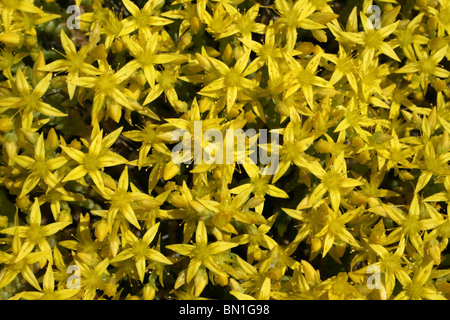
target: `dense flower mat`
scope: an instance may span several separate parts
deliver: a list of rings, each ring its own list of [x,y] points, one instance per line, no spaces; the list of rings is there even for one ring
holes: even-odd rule
[[[450,198],[450,106],[449,102],[450,0],[329,1],[325,0],[206,0],[146,1],[78,0],[70,5],[63,1],[1,0],[0,101],[1,164],[0,171],[0,299],[445,299],[449,297],[450,254],[447,247],[450,234],[448,211]],[[218,132],[226,136],[229,129],[258,132],[258,136],[245,136],[246,146],[225,162],[216,155],[225,142],[214,139],[195,140],[199,133]],[[189,133],[182,146],[196,146],[214,161],[196,161],[195,153],[181,152],[183,161],[174,161],[175,132]],[[264,171],[270,164],[259,157],[256,162],[246,161],[257,151],[276,161],[275,171]],[[266,142],[257,139],[267,133]],[[258,148],[249,148],[257,140]]]

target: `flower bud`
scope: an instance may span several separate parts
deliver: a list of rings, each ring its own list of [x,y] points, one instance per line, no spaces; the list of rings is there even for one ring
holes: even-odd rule
[[[368,197],[366,196],[360,192],[355,191],[351,193],[350,198],[353,204],[358,205],[366,204],[368,201]]]
[[[229,283],[231,290],[232,291],[239,292],[243,293],[244,291],[239,282],[232,278],[229,279]]]
[[[365,163],[371,159],[370,152],[367,150],[364,151],[358,154],[357,159],[358,157],[359,162],[364,163]]]
[[[186,284],[186,271],[185,269],[180,272],[179,272],[176,280],[174,285],[174,289],[177,289],[185,284]]]
[[[108,224],[106,220],[104,219],[102,219],[96,223],[95,228],[95,236],[100,242],[103,241],[108,233]]]
[[[447,87],[447,85],[445,81],[441,79],[437,78],[433,83],[433,86],[437,92],[442,91],[446,89]]]
[[[182,50],[183,50],[190,47],[193,44],[192,39],[192,35],[190,33],[186,33],[181,36],[179,44]]]
[[[278,268],[271,268],[268,272],[267,274],[269,278],[275,281],[279,281],[282,277],[283,275],[282,271]]]
[[[145,300],[154,300],[155,296],[155,294],[156,290],[154,286],[148,283],[144,286],[143,291],[143,293],[142,298]]]
[[[91,51],[91,55],[93,59],[97,60],[101,60],[105,55],[105,48],[104,44],[101,44],[97,46]]]
[[[309,42],[299,42],[295,49],[301,52],[301,55],[306,56],[310,54],[314,51],[315,47],[313,43]]]
[[[178,208],[186,207],[188,204],[183,196],[179,193],[171,193],[168,198],[168,202]]]
[[[312,30],[313,37],[320,42],[327,42],[327,36],[325,31],[323,30]]]
[[[233,50],[230,44],[231,43],[228,43],[223,51],[222,56],[223,60],[226,64],[230,64],[232,60],[233,56],[232,58]]]
[[[421,8],[425,8],[427,6],[428,2],[427,0],[416,0],[416,5]]]
[[[323,139],[320,139],[320,140],[316,142],[315,147],[316,151],[320,153],[332,153],[333,151],[333,146],[327,141]]]
[[[16,134],[13,131],[12,133],[8,133],[4,135],[3,142],[4,145],[9,159],[8,160],[8,165],[13,165],[13,160],[16,155],[17,155],[18,151],[18,146],[17,142],[18,138]]]
[[[109,244],[111,254],[114,258],[117,254],[119,249],[120,244],[120,240],[119,237],[116,236],[111,238]]]
[[[253,253],[253,257],[256,261],[260,261],[263,257],[263,253],[261,249],[257,248]]]
[[[111,48],[111,52],[115,54],[120,53],[123,49],[123,45],[122,41],[118,40],[115,40],[112,45]]]
[[[137,70],[135,77],[136,77],[135,79],[137,83],[141,86],[145,86],[145,85],[147,81],[147,80],[144,73],[142,72],[144,71],[139,70],[138,72]]]
[[[193,16],[190,20],[191,30],[195,33],[201,30],[202,26],[203,26],[199,18],[195,16]]]
[[[14,127],[14,122],[9,118],[0,118],[0,131],[5,133],[11,131]]]
[[[322,240],[320,238],[314,237],[311,240],[311,250],[313,253],[318,252],[321,250],[322,246]]]
[[[357,136],[356,136],[354,137],[353,137],[351,142],[353,146],[357,149],[359,149],[363,147],[364,146],[364,142],[361,137]]]
[[[215,277],[214,278],[216,283],[223,287],[227,285],[228,285],[229,281],[227,280],[229,280],[228,276],[220,275],[215,275]]]
[[[194,278],[194,295],[198,297],[198,295],[199,297],[208,283],[208,276],[206,270],[203,268],[199,268]]]
[[[438,155],[441,155],[448,152],[450,148],[450,143],[449,134],[447,130],[444,130],[440,140],[436,147],[436,151]]]
[[[441,262],[441,251],[439,243],[437,240],[431,240],[428,247],[428,251],[433,260],[436,265],[439,265]]]
[[[23,44],[24,40],[24,36],[22,36],[15,32],[5,32],[1,34],[0,35],[0,42],[4,43],[6,46],[13,47],[21,47]]]

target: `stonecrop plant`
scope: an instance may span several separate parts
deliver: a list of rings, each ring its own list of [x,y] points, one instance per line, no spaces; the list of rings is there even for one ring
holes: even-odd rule
[[[136,299],[218,299],[413,300],[420,299],[439,300],[450,298],[449,204],[450,200],[450,0],[147,0],[76,0],[74,4],[56,0],[0,0],[0,234],[0,299],[81,299],[85,300]]]

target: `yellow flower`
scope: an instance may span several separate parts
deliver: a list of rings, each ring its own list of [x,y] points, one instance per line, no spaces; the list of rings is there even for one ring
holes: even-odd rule
[[[266,26],[261,23],[255,22],[256,17],[258,16],[260,6],[258,3],[250,7],[243,15],[235,8],[230,6],[229,8],[234,10],[228,13],[234,17],[234,22],[230,25],[225,28],[216,39],[219,39],[231,36],[236,34],[240,36],[244,41],[247,40],[247,41],[251,40],[253,33],[264,34]]]
[[[218,98],[222,93],[226,93],[226,101],[227,111],[229,114],[237,99],[242,97],[239,96],[248,97],[252,90],[254,90],[259,84],[253,79],[248,79],[247,77],[250,73],[247,69],[250,54],[250,50],[245,50],[245,52],[238,58],[233,67],[229,67],[223,62],[217,59],[207,56],[204,57],[220,75],[210,83],[203,87],[198,93],[198,94],[213,98]]]
[[[71,223],[69,222],[55,222],[44,225],[42,225],[42,219],[39,201],[35,197],[31,210],[29,222],[29,225],[25,226],[14,226],[1,230],[2,233],[14,235],[17,229],[18,231],[18,236],[26,239],[17,254],[16,261],[20,261],[29,255],[37,245],[39,247],[40,251],[48,253],[41,258],[41,262],[45,262],[48,259],[51,264],[53,259],[51,254],[52,250],[51,247],[47,239],[47,237],[52,235],[63,229]]]
[[[305,124],[301,125],[300,117],[296,111],[292,108],[290,108],[290,121],[283,130],[283,142],[279,149],[279,166],[271,182],[274,183],[284,175],[289,168],[291,164],[294,164],[300,168],[304,164],[303,157],[304,153],[314,142],[315,138],[309,127]]]
[[[361,207],[348,211],[343,214],[336,212],[327,206],[325,207],[328,211],[328,220],[326,224],[320,232],[314,235],[314,237],[321,237],[325,236],[323,243],[322,257],[324,257],[332,247],[335,242],[335,239],[338,239],[346,243],[351,245],[352,247],[359,248],[360,246],[359,244],[353,236],[346,228],[346,223],[350,222],[353,219],[361,212]]]
[[[0,271],[0,288],[3,288],[13,281],[20,273],[25,280],[37,290],[41,290],[41,288],[33,270],[29,267],[44,259],[52,252],[50,251],[44,251],[30,252],[26,253],[26,251],[29,251],[29,244],[25,247],[23,246],[21,238],[19,235],[19,230],[17,227],[14,232],[14,237],[12,243],[12,254],[10,254],[5,252],[2,258],[6,266]],[[18,259],[21,255],[22,257]]]
[[[317,53],[312,59],[311,58],[305,68],[299,60],[295,59],[289,54],[283,51],[283,54],[290,71],[284,75],[283,79],[285,88],[286,88],[284,95],[288,97],[296,93],[300,88],[310,108],[314,111],[314,91],[315,87],[330,89],[333,89],[332,84],[323,78],[316,75],[323,52]]]
[[[200,267],[203,265],[210,270],[213,274],[224,277],[228,277],[227,273],[225,273],[215,260],[214,256],[237,246],[237,243],[222,241],[216,241],[208,245],[207,232],[206,226],[203,221],[199,221],[197,227],[195,244],[175,244],[166,246],[166,248],[174,251],[182,255],[191,257],[187,271],[186,278],[187,284],[193,279]]]
[[[440,155],[436,155],[435,148],[431,142],[430,142],[425,145],[423,152],[424,159],[418,167],[422,170],[417,182],[415,189],[416,193],[423,189],[430,180],[433,175],[443,176],[447,176],[450,172],[448,166],[448,162],[450,159],[450,152],[447,152]]]
[[[78,257],[74,257],[75,262],[80,271],[80,291],[82,294],[82,300],[92,300],[96,297],[97,293],[97,289],[104,290],[107,283],[104,277],[105,274],[107,274],[107,269],[110,263],[109,259],[107,258],[97,264],[93,268],[87,265],[81,261]]]
[[[106,117],[111,117],[114,121],[119,122],[121,115],[121,106],[131,111],[138,111],[146,114],[158,120],[160,118],[149,109],[144,109],[132,96],[124,87],[125,82],[129,80],[130,76],[136,71],[139,66],[136,60],[131,61],[122,67],[119,71],[115,72],[112,70],[106,59],[101,59],[99,63],[99,75],[95,77],[79,77],[76,79],[67,79],[68,82],[83,87],[93,89],[94,95],[91,114],[92,114],[92,125],[103,119],[104,111],[104,105],[106,104]]]
[[[153,30],[153,26],[162,26],[173,23],[173,21],[166,18],[160,17],[158,15],[158,7],[164,3],[164,0],[148,1],[141,10],[136,4],[128,0],[121,0],[126,8],[131,14],[132,16],[127,19],[124,23],[124,27],[122,31],[119,36],[127,35],[136,30],[137,30],[147,36],[151,35]]]
[[[87,153],[85,153],[72,147],[61,145],[61,147],[66,154],[76,162],[78,163],[78,166],[73,169],[67,174],[62,182],[82,179],[88,174],[102,193],[104,190],[104,181],[100,171],[104,169],[104,168],[126,163],[128,161],[121,156],[109,150],[109,148],[116,140],[123,128],[119,128],[114,131],[103,138],[103,130],[98,131],[97,134],[91,136],[91,141],[87,148],[89,148]],[[94,129],[92,133],[96,133]]]
[[[40,71],[51,72],[67,72],[67,86],[70,99],[72,99],[74,95],[76,87],[76,82],[80,75],[85,75],[91,76],[98,75],[100,72],[90,64],[86,62],[93,48],[91,44],[86,45],[81,48],[80,51],[77,51],[74,43],[66,34],[62,29],[60,35],[61,39],[61,43],[65,51],[64,59],[59,59],[39,68]]]
[[[136,59],[129,63],[134,67],[141,68],[148,82],[152,88],[155,86],[157,75],[156,66],[162,64],[179,64],[185,60],[184,56],[178,54],[168,53],[161,53],[159,34],[158,33],[147,36],[144,35],[140,37],[139,42],[127,37],[122,38],[131,55]],[[150,94],[144,103],[144,105],[150,103]],[[134,69],[130,72],[130,74],[136,70]]]
[[[422,18],[423,20],[424,13],[422,12],[415,17],[402,29],[398,29],[392,33],[396,36],[395,42],[401,47],[403,52],[408,59],[412,61],[415,60],[415,56],[413,46],[414,42],[421,45],[425,45],[430,40],[425,36],[420,34],[417,29],[420,25]]]
[[[404,259],[403,255],[405,248],[405,242],[402,238],[393,254],[381,245],[377,244],[370,244],[370,248],[380,257],[378,261],[370,266],[374,267],[378,267],[380,271],[382,278],[381,289],[381,297],[384,301],[390,298],[394,289],[396,278],[398,279],[402,278],[403,279],[408,277],[408,275],[404,268],[403,269]]]
[[[112,231],[112,228],[116,221],[121,221],[123,217],[136,228],[141,229],[132,205],[140,199],[147,200],[144,194],[137,191],[136,188],[132,188],[131,192],[128,191],[129,187],[128,167],[126,165],[119,178],[117,186],[112,189],[105,187],[101,194],[110,204],[110,207],[107,212],[107,219],[110,232]]]
[[[259,247],[261,246],[266,249],[271,249],[278,244],[272,237],[271,238],[268,234],[272,227],[277,217],[277,214],[275,214],[270,217],[266,219],[267,222],[257,227],[255,224],[250,224],[246,226],[246,232],[232,238],[232,241],[241,244],[248,244],[247,253],[247,261],[251,263],[255,260],[259,261],[264,258],[264,251]]]
[[[67,160],[64,156],[58,156],[50,159],[46,159],[46,153],[43,134],[41,134],[36,143],[34,151],[34,159],[24,155],[19,155],[14,158],[14,162],[18,164],[22,167],[28,169],[30,172],[23,184],[22,190],[19,197],[22,197],[26,195],[42,180],[48,185],[49,190],[54,188],[59,182],[57,177],[51,172],[66,164]]]
[[[393,220],[398,226],[398,227],[389,234],[386,240],[386,244],[394,243],[402,239],[409,240],[420,255],[423,256],[423,249],[421,233],[425,230],[433,229],[444,223],[444,220],[435,218],[421,219],[420,209],[418,195],[416,192],[411,202],[407,215],[400,209],[392,205],[382,204],[382,208],[386,211],[387,216]]]
[[[403,287],[403,291],[398,294],[394,297],[394,300],[420,300],[424,299],[431,300],[447,300],[443,295],[438,293],[438,291],[435,287],[430,280],[432,274],[433,262],[430,262],[423,266],[420,266],[414,274],[412,280],[409,276],[405,277],[400,277],[399,280]]]
[[[286,192],[270,183],[272,176],[268,175],[260,175],[258,167],[255,165],[247,164],[243,164],[243,166],[248,175],[250,179],[250,183],[245,183],[230,190],[231,193],[236,194],[240,194],[242,193],[247,195],[252,193],[258,198],[264,198],[266,194],[267,194],[273,197],[282,198],[289,198],[289,196]],[[264,201],[254,209],[261,215],[264,207]]]
[[[316,9],[314,2],[315,1],[303,0],[293,2],[284,0],[275,0],[275,7],[279,16],[279,17],[276,21],[275,25],[277,29],[287,29],[286,37],[287,45],[287,50],[289,54],[292,52],[297,41],[297,29],[299,28],[309,30],[325,29],[326,26],[311,19],[312,15]]]
[[[248,193],[240,193],[233,197],[232,197],[225,181],[223,179],[222,188],[220,192],[220,201],[201,199],[196,200],[204,207],[197,210],[209,210],[213,211],[213,217],[211,218],[211,222],[220,229],[227,231],[231,231],[234,233],[238,233],[230,223],[232,221],[237,221],[250,224],[261,224],[266,222],[266,219],[262,216],[253,212],[249,211],[250,202],[253,201],[256,205],[258,202],[257,198],[249,199]]]
[[[95,266],[102,259],[97,251],[99,249],[103,246],[101,242],[92,239],[91,233],[90,214],[80,214],[80,222],[77,229],[77,236],[76,240],[68,240],[60,241],[59,244],[61,246],[69,249],[73,252],[85,263],[90,266]]]
[[[37,292],[29,291],[23,291],[15,295],[12,300],[18,299],[33,300],[69,300],[79,292],[79,289],[67,289],[55,290],[55,283],[53,270],[51,264],[47,264],[47,269],[44,275],[43,282],[43,289]]]
[[[16,77],[14,81],[14,94],[8,97],[0,98],[0,107],[8,109],[17,109],[21,117],[22,128],[28,130],[32,128],[33,118],[38,111],[41,114],[53,117],[65,117],[67,115],[49,104],[42,101],[42,98],[47,91],[49,87],[52,76],[51,72],[48,74],[31,90],[27,80],[21,69],[19,68],[16,73]]]
[[[130,244],[131,248],[127,248],[122,251],[109,262],[114,265],[116,263],[133,258],[135,261],[137,271],[141,282],[143,282],[146,270],[146,260],[149,260],[169,265],[173,263],[161,253],[154,249],[148,248],[156,235],[159,227],[159,222],[152,227],[148,229],[141,239],[137,238],[129,229],[125,236],[128,238],[126,242]]]
[[[316,162],[309,164],[305,164],[306,168],[322,181],[315,187],[308,200],[308,204],[312,205],[319,200],[328,192],[332,208],[334,212],[338,211],[341,201],[341,197],[345,190],[362,185],[360,181],[347,177],[347,169],[343,151],[338,156],[334,158],[333,164],[328,172],[322,168],[320,164]]]
[[[439,66],[439,64],[445,56],[448,50],[448,46],[443,47],[438,50],[432,51],[429,53],[426,51],[418,44],[412,43],[418,60],[414,59],[413,62],[408,63],[403,67],[397,70],[396,69],[396,73],[408,73],[408,74],[421,72],[419,73],[420,80],[420,84],[425,95],[430,81],[430,77],[433,76],[441,78],[448,78],[450,75],[450,71],[447,70]]]
[[[27,1],[5,0],[0,4],[2,20],[4,25],[5,30],[9,30],[15,12],[21,12],[39,14],[45,14],[45,12],[34,5],[34,4]]]
[[[376,29],[366,15],[364,15],[362,11],[360,14],[361,19],[361,23],[365,31],[359,33],[349,32],[344,32],[340,35],[353,42],[361,45],[364,49],[362,53],[362,59],[365,64],[372,61],[378,53],[382,53],[394,60],[400,62],[400,60],[394,50],[394,45],[385,41],[398,27],[399,21],[397,21],[391,24],[378,29]]]

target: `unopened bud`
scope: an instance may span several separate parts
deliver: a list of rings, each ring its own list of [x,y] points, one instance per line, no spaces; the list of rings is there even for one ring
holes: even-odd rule
[[[3,141],[9,160],[9,165],[12,165],[14,157],[17,155],[18,151],[18,146],[17,144],[18,138],[16,134],[12,132],[13,133],[8,133],[4,135],[4,141]]]
[[[96,237],[100,242],[103,241],[108,233],[108,224],[106,220],[102,219],[103,220],[98,221],[95,226],[95,235]]]
[[[227,285],[228,285],[229,280],[228,282],[228,278],[229,279],[227,276],[221,275],[215,275],[215,279],[216,283],[223,287]]]
[[[112,45],[111,48],[112,53],[116,54],[121,52],[123,50],[123,46],[122,41],[118,40],[115,40]]]
[[[268,277],[271,279],[275,281],[279,281],[283,275],[281,270],[278,268],[273,268],[268,271]]]
[[[148,283],[144,286],[143,291],[143,296],[142,296],[144,300],[154,300],[155,296],[155,291],[156,293],[155,287]]]
[[[181,270],[183,271],[179,272],[176,280],[174,285],[174,289],[176,289],[186,284],[186,270]]]
[[[317,152],[322,153],[332,153],[333,151],[333,146],[327,141],[323,139],[321,139],[315,144],[315,148]]]
[[[429,115],[428,116],[428,124],[430,131],[430,133],[434,132],[436,126],[437,120],[437,111],[435,106],[431,111]]]
[[[310,54],[314,51],[315,47],[313,43],[309,42],[300,42],[296,47],[295,49],[301,52],[301,54],[305,56]]]
[[[191,30],[196,33],[197,32],[202,28],[202,24],[199,18],[195,16],[190,19]]]
[[[0,35],[0,42],[4,43],[6,46],[15,47],[20,47],[22,46],[24,41],[24,37],[15,32],[6,32],[1,34]]]
[[[9,118],[0,118],[0,131],[5,133],[11,131],[14,127],[14,122]]]
[[[353,137],[351,142],[354,147],[358,149],[362,148],[364,146],[364,142],[361,137],[357,136]]]
[[[447,85],[445,81],[441,79],[438,78],[434,81],[433,86],[437,92],[445,90],[447,87]]]
[[[365,163],[371,159],[370,152],[367,150],[364,151],[358,154],[357,159],[358,157],[359,162],[364,163]]]
[[[350,198],[351,200],[354,204],[360,206],[358,205],[366,204],[368,201],[368,197],[363,194],[360,192],[355,191],[351,193]]]
[[[194,295],[198,297],[198,295],[199,297],[208,283],[208,276],[206,271],[204,268],[200,268],[197,272],[194,278]]]
[[[232,59],[232,56],[233,50],[230,44],[231,43],[228,43],[223,51],[222,55],[223,61],[227,64],[231,63]]]
[[[444,130],[440,140],[438,144],[437,143],[436,151],[438,155],[440,155],[448,152],[450,148],[450,143],[449,134],[447,130]]]
[[[431,240],[429,244],[428,251],[432,258],[435,264],[438,265],[441,263],[441,251],[439,243],[437,240]]]
[[[311,251],[314,252],[319,252],[321,250],[322,246],[322,240],[319,238],[315,237],[311,239]]]

